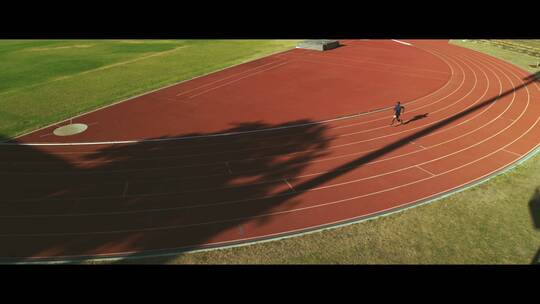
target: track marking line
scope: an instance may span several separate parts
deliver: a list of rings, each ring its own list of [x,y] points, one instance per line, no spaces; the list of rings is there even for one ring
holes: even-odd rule
[[[519,157],[520,157],[524,156],[518,153],[513,152],[506,149],[503,149],[502,151],[512,154]]]
[[[423,149],[427,149],[427,148],[413,141],[410,141],[410,143],[412,143],[414,145],[418,146]]]
[[[230,84],[237,82],[241,80],[258,74],[275,68],[280,67],[290,62],[290,60],[263,70],[261,70],[243,77],[234,80],[220,85],[203,91],[198,93],[194,95],[189,96],[188,98],[191,99],[195,97],[217,89]]]
[[[298,61],[309,62],[311,63],[333,65],[338,66],[342,66],[348,68],[369,71],[381,72],[390,73],[401,75],[414,78],[421,78],[439,80],[445,80],[438,77],[434,77],[427,75],[424,73],[416,73],[409,71],[400,71],[396,69],[386,69],[382,68],[370,67],[363,65],[359,64],[355,65],[351,64],[341,63],[326,61],[322,61],[315,59],[311,60],[301,56],[295,55],[299,59],[295,59]],[[369,62],[365,61],[364,61],[358,63],[362,63],[371,63]]]
[[[412,44],[398,40],[394,39],[392,39],[392,41],[402,44],[409,46],[412,46]]]
[[[435,176],[437,175],[423,168],[419,165],[416,165],[415,167],[429,174],[433,177],[434,176]]]
[[[280,60],[276,60],[271,62],[240,72],[228,76],[205,84],[182,92],[177,94],[176,95],[176,96],[180,96],[199,89],[202,88],[206,87],[217,82],[223,81],[230,78],[253,71],[265,66],[278,62],[280,62]]]
[[[289,182],[287,179],[283,179],[283,180],[289,187],[293,192],[297,192],[296,191],[293,187]]]

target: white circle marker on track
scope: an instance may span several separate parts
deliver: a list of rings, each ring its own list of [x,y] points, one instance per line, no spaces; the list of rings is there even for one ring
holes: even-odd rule
[[[53,134],[57,136],[68,136],[78,134],[83,132],[89,127],[85,124],[78,123],[76,124],[69,124],[58,128],[54,130]]]

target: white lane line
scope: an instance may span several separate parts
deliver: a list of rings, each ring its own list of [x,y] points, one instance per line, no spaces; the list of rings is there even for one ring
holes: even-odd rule
[[[373,67],[367,67],[369,66],[359,64],[355,65],[335,62],[326,61],[322,61],[315,59],[311,60],[301,56],[294,55],[299,58],[295,60],[299,61],[308,62],[312,63],[332,65],[345,67],[359,70],[380,72],[391,73],[411,77],[418,78],[422,78],[436,80],[445,80],[438,77],[432,77],[423,73],[413,73],[416,71],[400,71],[396,69],[384,69]],[[366,63],[370,63],[362,60],[361,63]]]
[[[522,157],[523,155],[510,151],[506,149],[503,149],[502,151],[512,154],[519,157]]]
[[[427,149],[427,148],[413,141],[411,141],[409,142],[417,146],[418,146],[423,149]]]
[[[394,39],[392,39],[392,41],[402,44],[410,46],[412,46],[412,44],[398,40]]]
[[[437,176],[435,174],[423,168],[419,165],[416,166],[416,167],[421,170],[429,174],[433,177],[433,176]]]
[[[269,68],[261,70],[243,77],[234,80],[209,89],[205,90],[194,95],[189,96],[188,98],[191,99],[195,97],[217,89],[230,84],[237,82],[241,80],[261,73],[284,65],[290,62],[291,61],[284,61],[283,63],[276,65],[273,66]]]
[[[296,191],[293,187],[289,182],[287,179],[283,179],[283,180],[289,187],[293,192],[297,192]]]
[[[245,74],[254,70],[256,70],[262,67],[278,62],[280,62],[280,60],[276,60],[250,69],[237,73],[234,74],[227,77],[222,78],[205,84],[188,90],[182,92],[178,94],[176,94],[176,96],[180,96],[196,90],[202,88],[206,87],[214,83],[222,81],[231,78],[235,76],[238,76],[242,74]]]

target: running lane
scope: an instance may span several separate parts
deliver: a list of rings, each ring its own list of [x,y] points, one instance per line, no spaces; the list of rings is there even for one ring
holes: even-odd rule
[[[414,88],[428,86],[431,67],[418,65],[409,70],[389,54],[394,46],[413,48],[438,62],[447,70],[448,78],[422,93],[405,100],[405,125],[390,126],[391,112],[385,111],[335,119],[318,123],[310,116],[299,116],[273,124],[263,120],[219,130],[232,135],[195,137],[190,139],[91,145],[3,145],[0,175],[5,186],[0,208],[0,258],[9,262],[108,256],[154,255],[190,249],[216,247],[287,235],[359,220],[417,204],[480,180],[513,164],[535,149],[540,141],[540,105],[534,101],[540,99],[540,85],[529,78],[527,73],[509,64],[482,54],[450,45],[445,41],[410,41],[414,46],[407,46],[390,41],[344,41],[349,46],[354,46],[354,52],[341,48],[320,59],[321,53],[298,50],[280,55],[332,65],[354,65],[351,60],[369,61],[367,54],[375,48],[387,61],[364,67],[367,80],[372,73],[367,67],[386,68],[387,80],[391,82],[395,73],[414,74]],[[214,83],[204,88],[186,81],[185,93],[203,96],[227,87],[217,88]],[[310,98],[294,97],[295,102],[328,118],[334,115],[332,106],[324,116],[324,109],[313,104]],[[407,94],[405,88],[372,84],[373,91],[384,88],[383,94]],[[344,84],[356,81],[358,74],[341,74]],[[331,90],[324,80],[314,86]],[[358,90],[356,100],[365,98]],[[270,129],[269,131],[251,132],[256,129]],[[400,92],[387,92],[393,87]]]

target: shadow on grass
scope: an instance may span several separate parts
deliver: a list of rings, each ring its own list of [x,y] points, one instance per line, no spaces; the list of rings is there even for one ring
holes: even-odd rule
[[[540,229],[540,187],[537,187],[534,194],[531,198],[529,202],[529,208],[533,223],[534,228],[538,230]],[[531,262],[531,264],[540,264],[540,247],[537,252],[533,258]]]
[[[205,248],[206,244],[218,241],[220,236],[226,235],[241,239],[250,227],[260,227],[273,219],[264,215],[278,208],[292,208],[301,202],[299,195],[362,166],[476,111],[526,86],[538,78],[531,78],[521,85],[484,101],[461,112],[322,174],[315,175],[292,188],[285,181],[303,174],[309,162],[324,157],[333,138],[327,134],[327,126],[303,119],[278,125],[255,122],[242,123],[218,133],[234,133],[227,136],[216,134],[188,134],[165,136],[150,142],[86,147],[75,146],[66,148],[19,145],[0,145],[0,177],[3,187],[3,200],[0,204],[0,262],[22,262],[47,256],[90,256],[121,251],[123,257],[142,257],[138,252],[155,255]],[[153,262],[166,263],[171,257],[164,256]],[[185,140],[167,140],[178,136],[191,136]],[[249,132],[253,130],[274,128],[267,132]],[[292,125],[303,125],[295,128],[284,128]]]

